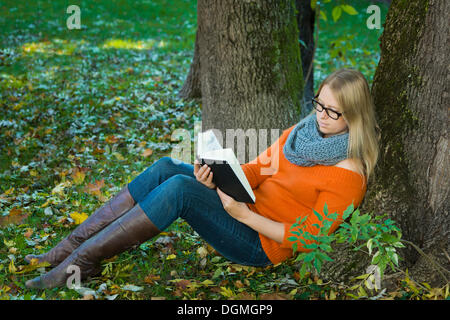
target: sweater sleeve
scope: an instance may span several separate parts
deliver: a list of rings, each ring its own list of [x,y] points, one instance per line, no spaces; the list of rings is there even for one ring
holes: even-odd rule
[[[303,222],[302,227],[303,232],[307,232],[314,236],[318,234],[319,230],[318,226],[322,228],[324,220],[332,220],[324,216],[324,205],[327,204],[328,214],[337,213],[338,216],[331,226],[329,234],[333,233],[343,221],[342,219],[344,210],[345,211],[352,202],[355,208],[360,205],[364,192],[362,194],[356,190],[353,192],[348,190],[346,195],[336,193],[329,191],[322,191],[319,195],[313,209],[320,215],[321,219],[311,210],[305,214],[308,218]],[[290,241],[289,237],[300,238],[294,232],[298,231],[298,228],[292,228],[294,223],[284,223],[284,237],[281,246],[283,248],[287,248],[291,249],[294,243],[297,242],[297,250],[303,252],[310,252],[312,249],[304,248],[304,244],[298,240],[296,241]],[[313,240],[307,240],[302,237],[302,240],[307,244],[311,244]]]
[[[295,125],[282,132],[284,133],[268,148],[264,151],[256,158],[250,162],[241,165],[242,171],[243,169],[245,175],[249,182],[252,189],[256,188],[266,179],[274,174],[278,171],[280,152],[283,152],[280,149],[280,145],[284,144],[290,132],[295,126]]]

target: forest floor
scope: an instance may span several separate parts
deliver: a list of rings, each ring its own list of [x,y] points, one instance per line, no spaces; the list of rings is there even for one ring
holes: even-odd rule
[[[193,55],[196,26],[196,1],[181,0],[133,1],[80,1],[82,29],[69,31],[65,23],[69,15],[63,2],[4,0],[0,5],[0,196],[0,299],[14,300],[45,299],[350,299],[359,296],[353,284],[332,284],[311,273],[301,279],[296,262],[290,260],[276,266],[258,268],[236,265],[217,254],[184,221],[179,220],[158,237],[102,263],[103,272],[78,289],[59,288],[38,291],[25,288],[25,281],[39,275],[46,266],[26,264],[24,257],[28,254],[46,252],[132,179],[158,159],[169,154],[178,141],[171,138],[173,131],[182,128],[189,131],[193,140],[195,123],[201,120],[200,103],[178,100],[177,94],[187,74]],[[358,1],[356,16],[343,13],[337,22],[332,21],[332,6],[325,7],[327,21],[321,20],[314,75],[316,84],[334,69],[346,66],[360,69],[371,82],[379,57],[378,39],[382,30],[369,30],[366,26],[368,1]],[[413,288],[408,281],[402,281],[395,292],[372,292],[364,298],[390,299],[447,298],[449,292]],[[384,16],[388,7],[380,5]]]

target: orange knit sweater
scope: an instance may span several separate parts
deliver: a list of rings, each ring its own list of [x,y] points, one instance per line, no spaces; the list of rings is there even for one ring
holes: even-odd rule
[[[285,228],[284,238],[281,244],[259,233],[262,246],[266,254],[274,265],[292,256],[292,241],[286,240],[289,236],[297,236],[290,233],[289,230],[298,217],[308,216],[305,222],[307,231],[313,235],[318,233],[318,229],[313,224],[323,225],[312,211],[314,210],[323,215],[323,208],[326,201],[329,213],[338,212],[338,218],[331,227],[331,232],[334,232],[342,221],[343,211],[353,202],[355,208],[360,204],[366,191],[365,179],[357,173],[344,168],[333,166],[316,165],[311,167],[304,167],[293,164],[285,158],[282,150],[289,134],[295,125],[284,131],[277,141],[254,160],[241,166],[256,196],[255,204],[247,204],[251,210],[267,218],[284,224]],[[298,242],[298,251],[310,252],[310,249],[302,248],[302,244]]]

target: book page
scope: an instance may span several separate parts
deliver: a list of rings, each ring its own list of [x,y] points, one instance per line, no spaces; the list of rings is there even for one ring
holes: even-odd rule
[[[210,152],[215,150],[219,150],[223,149],[217,138],[212,130],[206,130],[208,131],[198,133],[198,146],[197,153],[201,158],[206,152]]]

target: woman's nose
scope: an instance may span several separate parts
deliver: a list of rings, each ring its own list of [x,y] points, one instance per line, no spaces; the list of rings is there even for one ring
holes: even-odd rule
[[[320,113],[320,118],[322,119],[326,119],[328,116],[325,109],[323,109]]]

